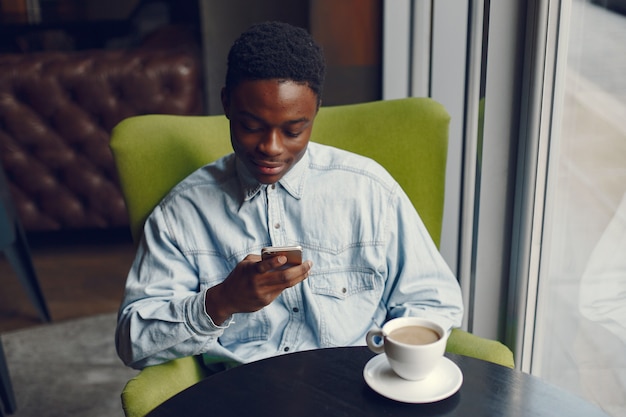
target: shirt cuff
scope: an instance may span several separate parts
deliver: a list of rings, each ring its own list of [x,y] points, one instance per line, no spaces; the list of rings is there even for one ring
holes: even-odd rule
[[[191,314],[188,320],[191,325],[198,333],[207,334],[218,333],[220,334],[234,322],[232,316],[227,319],[223,324],[219,325],[215,324],[213,320],[206,311],[206,304],[205,302],[207,289],[199,293],[190,305]]]
[[[208,288],[201,293],[202,297],[201,298],[201,306],[204,318],[208,319],[209,325],[212,329],[217,330],[223,330],[229,327],[233,322],[233,317],[231,316],[221,325],[216,325],[206,310],[206,293],[208,290]]]

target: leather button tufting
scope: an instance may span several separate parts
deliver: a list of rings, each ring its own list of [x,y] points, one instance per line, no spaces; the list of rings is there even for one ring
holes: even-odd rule
[[[48,52],[0,55],[0,157],[19,216],[25,229],[29,231],[52,230],[68,228],[97,228],[128,225],[127,213],[118,183],[115,164],[108,144],[111,130],[124,118],[141,114],[202,114],[202,68],[197,46],[177,45],[173,48],[152,47],[129,50],[95,50],[72,52]]]

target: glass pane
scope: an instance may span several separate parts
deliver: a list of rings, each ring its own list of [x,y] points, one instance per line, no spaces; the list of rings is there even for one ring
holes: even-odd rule
[[[611,416],[626,416],[626,96],[626,14],[626,0],[572,0],[569,27],[567,66],[563,102],[563,110],[559,138],[553,138],[554,163],[549,172],[548,205],[546,211],[532,372],[597,404]]]

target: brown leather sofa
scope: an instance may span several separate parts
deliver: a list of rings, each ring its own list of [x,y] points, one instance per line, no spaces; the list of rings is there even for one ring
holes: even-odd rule
[[[153,113],[174,114],[203,114],[202,64],[196,48],[140,48],[132,50],[96,50],[72,52],[44,52],[0,55],[0,157],[19,216],[26,231],[47,231],[73,229],[99,229],[127,225],[128,221],[109,145],[109,138],[112,128],[123,119],[133,115]]]

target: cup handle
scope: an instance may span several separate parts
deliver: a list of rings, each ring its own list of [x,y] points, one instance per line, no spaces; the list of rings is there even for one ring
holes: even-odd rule
[[[371,329],[366,335],[366,340],[368,348],[375,353],[379,354],[384,352],[384,337],[383,333],[381,329]]]

